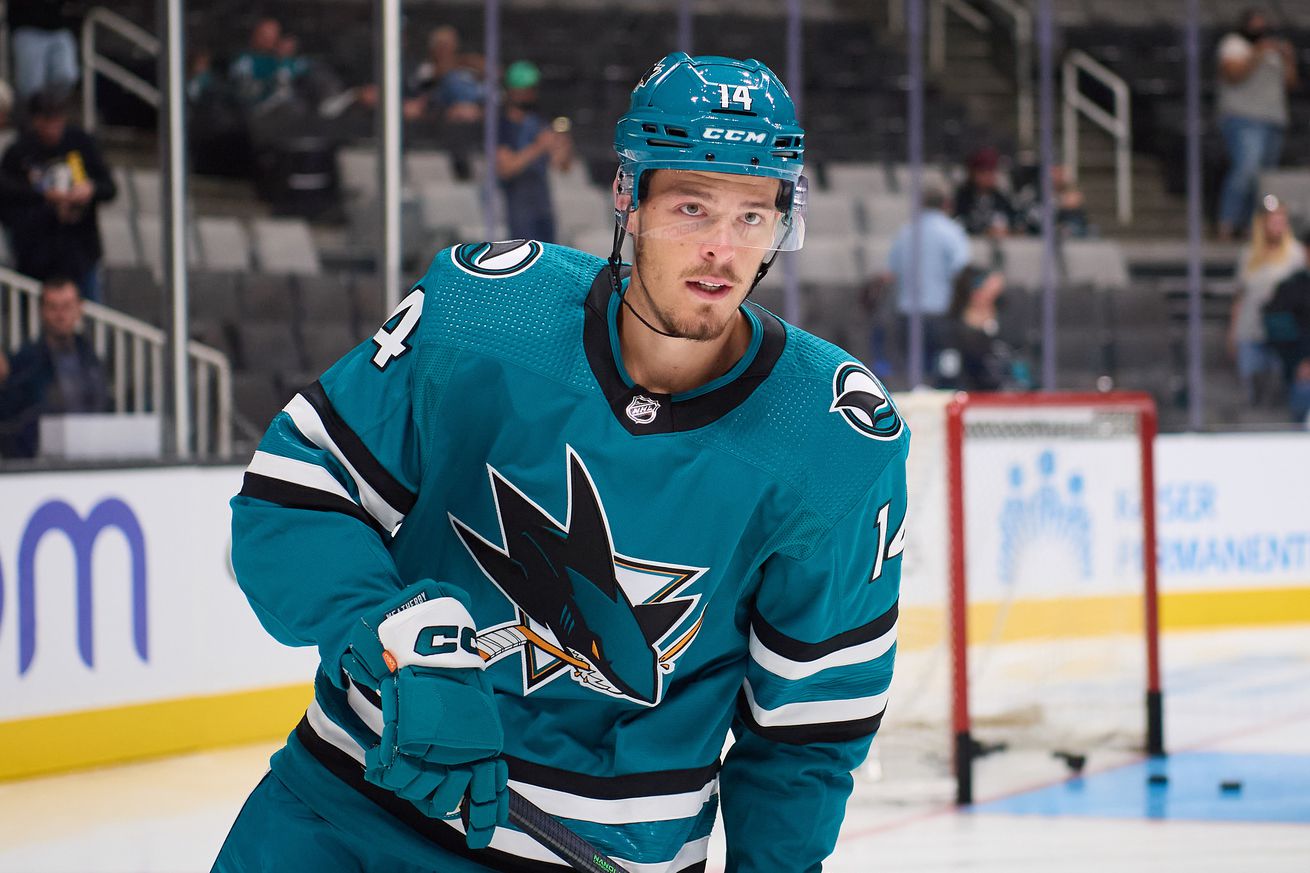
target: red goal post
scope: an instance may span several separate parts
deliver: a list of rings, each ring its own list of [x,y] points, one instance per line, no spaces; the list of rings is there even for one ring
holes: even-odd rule
[[[910,508],[902,616],[931,612],[932,642],[916,646],[908,623],[902,638],[885,733],[888,782],[903,755],[894,745],[925,725],[932,757],[949,772],[957,804],[975,802],[975,764],[991,749],[1008,749],[985,773],[1010,775],[1021,756],[1094,753],[1103,763],[1115,754],[1164,754],[1160,671],[1153,450],[1157,427],[1154,402],[1143,393],[983,393],[911,392],[896,398],[911,428]]]

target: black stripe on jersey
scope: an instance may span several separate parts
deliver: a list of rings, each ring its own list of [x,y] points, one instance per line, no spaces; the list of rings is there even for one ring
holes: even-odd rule
[[[802,745],[821,742],[843,742],[870,737],[879,729],[883,716],[882,711],[875,716],[850,721],[767,727],[761,725],[755,720],[744,691],[740,691],[737,700],[737,716],[751,732],[767,740],[793,745]]]
[[[611,347],[608,311],[613,292],[610,269],[606,264],[594,279],[585,304],[583,343],[590,368],[604,394],[618,423],[634,436],[694,430],[711,424],[744,403],[773,370],[786,345],[786,329],[782,321],[764,309],[752,303],[745,304],[760,321],[763,334],[760,346],[751,362],[739,376],[727,384],[706,393],[675,401],[670,395],[654,392],[640,385],[629,387],[621,375]],[[654,411],[636,421],[626,412],[639,397],[654,402]],[[626,267],[621,275],[628,275]]]
[[[601,777],[567,771],[505,755],[511,778],[539,787],[552,789],[579,796],[602,800],[612,800],[688,793],[700,791],[715,777],[719,768],[718,761],[708,766],[688,769],[644,772],[621,776]]]
[[[620,776],[604,777],[577,773],[506,755],[504,758],[514,779],[539,787],[599,800],[616,800],[688,793],[702,790],[716,775],[720,766],[718,761],[704,767],[659,771],[649,771]],[[352,685],[368,702],[381,709],[381,700],[377,692],[352,680]]]
[[[267,501],[288,508],[333,512],[351,516],[363,522],[380,534],[390,536],[372,516],[357,504],[340,496],[317,489],[254,473],[245,472],[240,495]]]
[[[385,469],[350,426],[341,418],[331,403],[320,381],[316,381],[299,392],[318,414],[328,434],[344,456],[361,476],[392,508],[402,515],[408,515],[416,501],[416,494],[407,488]]]
[[[336,777],[421,836],[448,852],[503,873],[552,873],[572,869],[568,866],[524,858],[491,848],[476,851],[469,849],[462,834],[442,821],[427,817],[412,804],[390,791],[370,783],[364,778],[362,766],[348,754],[319,737],[305,717],[298,723],[294,733],[296,738],[308,752]],[[707,867],[704,861],[681,869],[678,873],[703,873]]]
[[[869,623],[817,643],[805,643],[788,636],[770,625],[757,613],[752,618],[751,625],[759,641],[772,652],[793,661],[813,661],[835,652],[877,639],[891,630],[896,625],[898,614],[898,600],[884,613]]]

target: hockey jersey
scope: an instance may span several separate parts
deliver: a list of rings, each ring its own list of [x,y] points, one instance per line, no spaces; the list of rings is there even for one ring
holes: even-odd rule
[[[884,712],[894,656],[906,486],[907,430],[886,389],[852,356],[749,303],[742,308],[753,332],[748,351],[728,373],[691,392],[666,396],[635,383],[625,370],[617,330],[620,306],[605,260],[567,248],[519,241],[462,245],[443,251],[381,329],[294,397],[268,428],[233,502],[234,562],[240,584],[266,629],[286,645],[316,645],[322,655],[314,702],[273,762],[274,773],[322,817],[412,861],[440,870],[560,870],[564,864],[513,827],[498,828],[489,850],[467,850],[457,821],[428,820],[407,802],[365,781],[361,761],[382,728],[376,699],[341,674],[340,659],[354,623],[406,585],[428,577],[465,588],[504,727],[510,786],[635,872],[703,870],[718,806],[722,806],[731,871],[816,871],[835,843],[853,778]],[[719,760],[729,730],[736,741]]]

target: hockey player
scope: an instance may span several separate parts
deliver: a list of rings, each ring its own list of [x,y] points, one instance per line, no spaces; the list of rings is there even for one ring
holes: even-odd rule
[[[730,871],[816,871],[834,846],[852,781],[884,711],[895,648],[908,432],[878,379],[849,355],[746,301],[779,251],[798,248],[804,238],[804,138],[787,91],[763,63],[677,54],[664,58],[641,79],[617,128],[616,235],[610,259],[532,241],[465,244],[442,252],[382,328],[296,396],[272,422],[233,501],[234,561],[240,583],[265,628],[284,644],[316,646],[321,656],[315,699],[237,818],[214,870],[512,871],[566,869],[556,857],[506,822],[507,784],[634,872],[704,870],[711,828],[722,805]],[[630,269],[620,261],[629,234],[636,253]],[[736,742],[719,762],[730,729]]]

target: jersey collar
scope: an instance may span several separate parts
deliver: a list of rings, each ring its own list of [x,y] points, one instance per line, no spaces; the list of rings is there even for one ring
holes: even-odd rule
[[[742,306],[751,324],[752,338],[746,353],[727,373],[694,390],[671,395],[652,391],[632,380],[623,363],[618,339],[617,318],[621,300],[613,291],[609,266],[605,264],[594,279],[585,303],[584,346],[589,365],[617,420],[627,431],[635,435],[671,433],[697,429],[718,420],[744,402],[772,371],[785,346],[786,336],[782,322],[763,308],[748,302]],[[624,266],[621,275],[625,283],[630,270]]]

